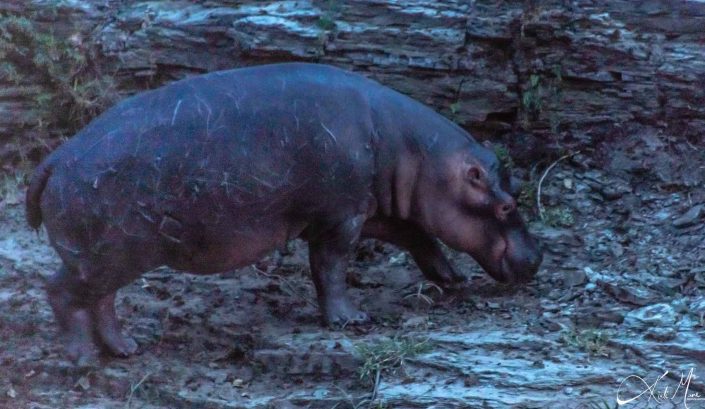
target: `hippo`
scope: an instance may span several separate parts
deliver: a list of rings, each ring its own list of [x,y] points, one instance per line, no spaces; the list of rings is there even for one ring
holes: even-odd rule
[[[115,310],[115,292],[144,273],[162,266],[197,274],[224,272],[252,264],[296,237],[308,242],[310,268],[323,321],[330,325],[365,322],[368,318],[346,295],[346,269],[349,255],[361,238],[377,238],[408,250],[425,277],[447,287],[464,280],[446,258],[438,241],[472,256],[492,277],[501,282],[526,282],[534,276],[542,260],[539,247],[520,217],[510,175],[491,149],[480,143],[460,127],[423,104],[363,76],[331,66],[305,63],[286,63],[234,69],[190,77],[125,99],[101,115],[39,163],[25,197],[27,223],[36,230],[43,223],[63,266],[46,282],[47,297],[66,342],[66,357],[80,363],[98,348],[117,356],[128,356],[136,351],[137,343],[123,334]]]

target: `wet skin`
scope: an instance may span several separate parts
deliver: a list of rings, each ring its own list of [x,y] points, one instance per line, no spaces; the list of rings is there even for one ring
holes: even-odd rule
[[[530,280],[538,269],[542,256],[517,212],[509,177],[492,151],[476,142],[468,133],[424,105],[364,77],[328,66],[296,63],[246,68],[193,77],[129,98],[104,113],[48,157],[38,166],[27,193],[27,219],[35,229],[43,223],[64,265],[47,284],[48,298],[67,341],[68,357],[83,362],[91,353],[94,343],[121,357],[134,353],[137,343],[122,335],[114,308],[115,292],[144,273],[162,265],[199,274],[223,272],[251,264],[298,236],[309,242],[311,270],[324,320],[329,324],[366,321],[367,316],[355,307],[346,294],[345,277],[348,256],[361,237],[379,238],[408,250],[426,277],[444,286],[464,281],[441,252],[437,239],[474,257],[487,272],[500,281],[519,282]]]

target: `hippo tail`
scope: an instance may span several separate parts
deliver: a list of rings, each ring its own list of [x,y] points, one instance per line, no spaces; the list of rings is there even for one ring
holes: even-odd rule
[[[54,165],[52,159],[54,155],[50,155],[50,157],[44,160],[36,169],[33,175],[26,193],[26,218],[29,225],[34,229],[38,229],[42,223],[42,214],[40,205],[41,201],[41,196],[46,186],[48,180],[52,173]]]

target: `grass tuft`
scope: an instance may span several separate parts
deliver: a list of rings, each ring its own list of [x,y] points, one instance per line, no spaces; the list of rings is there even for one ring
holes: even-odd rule
[[[562,342],[569,346],[571,346],[587,353],[592,356],[608,356],[607,344],[608,344],[610,337],[609,333],[607,331],[595,329],[593,328],[580,330],[573,328],[574,329],[564,330],[561,334],[561,338]]]
[[[396,337],[391,339],[386,339],[371,343],[357,344],[356,349],[358,354],[362,359],[364,363],[360,369],[360,379],[372,380],[376,377],[378,373],[394,373],[400,369],[403,369],[407,360],[416,356],[430,351],[433,348],[428,340],[421,340],[413,338],[400,338]]]

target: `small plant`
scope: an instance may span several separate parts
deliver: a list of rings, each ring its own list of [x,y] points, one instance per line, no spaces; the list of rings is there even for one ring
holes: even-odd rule
[[[533,118],[538,117],[542,107],[542,101],[541,97],[542,91],[542,87],[539,75],[535,74],[530,74],[529,81],[527,88],[523,93],[522,98],[522,105],[525,111]]]
[[[556,112],[562,100],[562,66],[558,64],[552,67],[550,72],[532,73],[522,91],[521,100],[522,115],[521,118],[523,125],[527,127],[534,121],[538,120],[543,111],[548,111],[546,116],[548,120],[552,132],[556,133],[560,125],[560,119]]]
[[[592,356],[607,356],[607,345],[610,337],[606,331],[595,329],[586,329],[582,330],[574,329],[566,330],[561,333],[561,340],[566,344],[577,348],[587,353]]]
[[[41,85],[43,90],[35,96],[34,124],[30,124],[42,129],[57,128],[71,133],[80,128],[114,102],[117,96],[116,88],[111,78],[102,74],[96,62],[96,51],[84,44],[79,33],[65,39],[56,37],[50,32],[41,29],[25,17],[0,13],[0,79],[21,86],[28,80],[35,84]]]
[[[527,209],[531,209],[535,206],[536,202],[536,195],[538,183],[536,180],[533,179],[528,182],[523,184],[517,200],[518,204],[522,207]]]
[[[326,15],[321,15],[323,16],[320,16],[316,23],[317,26],[323,30],[329,31],[334,30],[337,26],[335,22],[330,16]]]
[[[1,203],[7,200],[12,200],[21,196],[22,190],[22,186],[25,184],[26,172],[19,170],[14,173],[8,174],[2,174],[0,177],[0,203]]]
[[[456,101],[450,104],[449,107],[450,112],[447,116],[449,119],[458,124],[461,125],[461,119],[460,114],[462,109],[462,105],[460,101],[456,99]]]
[[[508,149],[505,145],[501,144],[493,144],[493,149],[497,157],[502,165],[507,169],[511,169],[514,167],[514,163]]]
[[[337,25],[335,21],[334,15],[339,12],[340,6],[336,0],[328,0],[325,9],[322,14],[316,22],[316,25],[323,30],[328,31],[332,31],[336,29]]]
[[[398,370],[403,369],[407,360],[420,354],[425,353],[431,350],[431,345],[428,340],[420,340],[412,338],[393,338],[371,343],[358,344],[356,348],[358,355],[363,359],[363,364],[360,370],[360,379],[365,380],[374,380],[379,377],[381,373],[394,373]]]
[[[563,206],[559,206],[546,209],[543,214],[543,221],[546,225],[554,227],[569,227],[575,225],[575,218],[573,212],[570,208]]]

